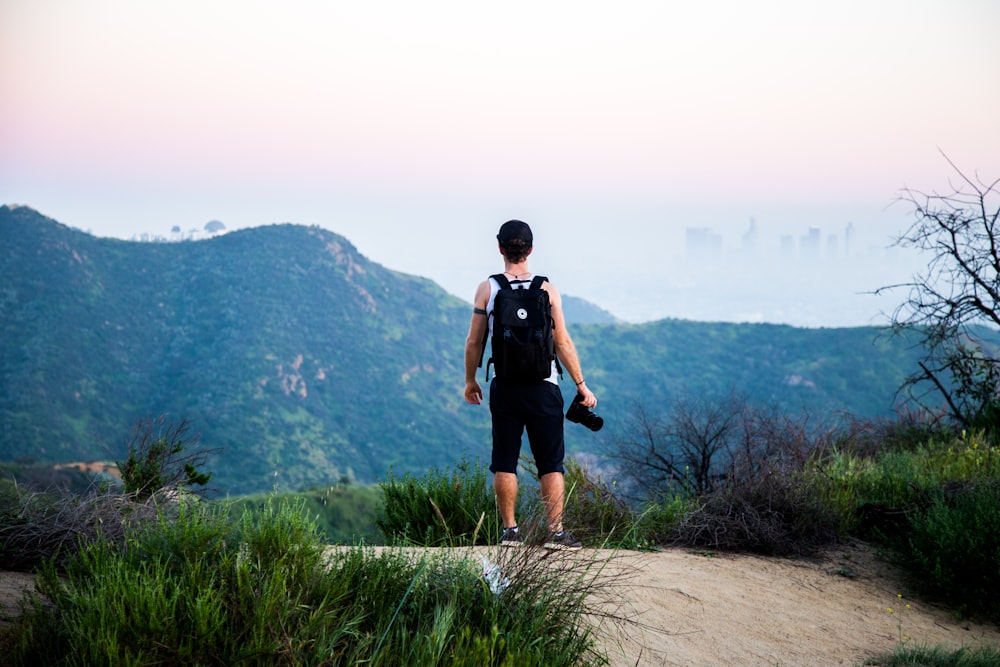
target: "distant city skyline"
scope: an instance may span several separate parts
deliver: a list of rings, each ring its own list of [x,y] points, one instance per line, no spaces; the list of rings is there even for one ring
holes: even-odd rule
[[[870,244],[865,248],[857,248],[852,241],[857,234],[853,221],[844,222],[840,231],[832,231],[816,225],[803,225],[804,231],[800,234],[774,231],[770,234],[761,234],[755,219],[751,216],[748,228],[741,234],[739,244],[728,244],[726,234],[711,227],[685,227],[685,250],[689,257],[704,259],[727,257],[773,255],[788,260],[802,259],[813,260],[847,259],[860,253],[870,255],[872,251],[890,253],[894,245],[889,238],[884,239],[882,245]]]

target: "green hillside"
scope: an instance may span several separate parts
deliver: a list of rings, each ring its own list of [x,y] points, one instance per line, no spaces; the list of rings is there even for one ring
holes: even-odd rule
[[[347,239],[320,228],[283,224],[234,232],[208,240],[176,243],[140,243],[97,238],[55,222],[28,208],[3,206],[0,215],[0,460],[78,461],[119,456],[121,440],[136,419],[164,414],[189,419],[205,447],[221,448],[209,463],[215,489],[236,493],[305,487],[348,478],[371,483],[392,467],[398,474],[451,464],[464,457],[486,459],[489,446],[489,410],[465,405],[461,398],[463,350],[470,306],[426,279],[391,271],[361,256]],[[568,447],[598,453],[636,400],[654,409],[685,393],[704,394],[734,388],[790,409],[880,415],[889,414],[894,390],[913,366],[914,353],[898,341],[874,342],[877,331],[868,328],[812,330],[770,325],[711,324],[668,320],[646,324],[574,324],[573,334],[609,427],[597,435],[569,424]]]
[[[652,408],[682,396],[715,394],[733,389],[744,393],[755,402],[775,404],[789,411],[806,410],[817,413],[845,411],[864,416],[880,416],[892,414],[894,394],[903,377],[915,368],[917,354],[903,339],[891,337],[870,327],[811,329],[769,324],[704,323],[680,320],[664,320],[645,324],[583,327],[576,343],[582,357],[599,362],[588,373],[588,383],[600,388],[613,387],[614,400],[639,401]]]
[[[50,461],[108,457],[101,445],[115,447],[136,417],[165,413],[190,419],[204,446],[225,448],[209,468],[216,470],[216,485],[233,490],[265,489],[276,483],[293,488],[347,476],[370,482],[392,465],[406,470],[444,463],[485,441],[489,431],[485,416],[462,409],[460,363],[468,309],[426,279],[394,273],[362,257],[346,239],[321,229],[287,225],[259,228],[195,243],[135,243],[95,238],[46,219],[26,208],[0,211],[0,319],[3,329],[0,451],[5,459],[29,456]]]

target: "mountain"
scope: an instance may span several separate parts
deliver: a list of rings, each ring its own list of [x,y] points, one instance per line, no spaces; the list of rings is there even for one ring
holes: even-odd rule
[[[0,208],[0,319],[3,337],[0,453],[4,458],[31,457],[47,460],[105,459],[138,417],[166,414],[191,420],[205,447],[225,447],[214,464],[217,485],[238,490],[267,488],[275,483],[294,487],[347,477],[370,481],[393,465],[404,471],[450,462],[455,453],[481,449],[489,434],[487,416],[463,409],[461,367],[469,307],[425,279],[395,273],[365,259],[346,239],[318,228],[278,225],[232,233],[206,241],[182,243],[138,243],[95,238],[46,219],[28,208]]]
[[[584,299],[568,295],[562,295],[562,305],[565,319],[568,324],[592,324],[596,323],[607,324],[614,323],[618,321],[613,314]]]
[[[2,206],[0,216],[0,460],[80,461],[121,458],[123,438],[138,418],[162,415],[188,420],[206,448],[219,449],[208,462],[216,489],[236,493],[327,484],[345,478],[372,483],[391,469],[400,475],[453,464],[462,458],[489,460],[489,409],[465,405],[463,398],[463,348],[471,307],[427,279],[391,271],[365,258],[343,237],[321,228],[282,224],[237,231],[206,240],[171,243],[140,243],[93,237],[45,217],[30,208]],[[571,423],[567,428],[567,448],[597,454],[626,424],[636,403],[664,411],[681,395],[707,396],[731,388],[787,409],[883,416],[891,413],[894,390],[915,365],[915,351],[898,339],[880,339],[871,328],[807,330],[774,325],[718,324],[666,320],[645,324],[572,324],[573,336],[608,427],[597,435]]]

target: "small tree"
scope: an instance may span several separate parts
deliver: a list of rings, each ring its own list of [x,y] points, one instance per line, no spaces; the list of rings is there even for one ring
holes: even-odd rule
[[[211,220],[204,225],[204,230],[210,234],[214,234],[225,230],[226,228],[222,222],[218,220]]]
[[[198,442],[198,436],[187,437],[191,424],[185,419],[176,424],[163,415],[155,419],[139,420],[125,441],[126,459],[116,462],[126,493],[135,495],[141,499],[148,498],[159,491],[207,485],[212,473],[200,471],[206,460],[209,452],[198,447],[191,447]]]
[[[969,178],[945,156],[959,178],[958,186],[951,185],[946,193],[928,193],[904,188],[899,199],[913,208],[915,221],[894,243],[899,247],[914,248],[931,255],[927,269],[908,282],[879,288],[876,293],[897,289],[908,289],[907,297],[892,315],[892,330],[897,333],[914,332],[927,352],[918,369],[905,380],[900,390],[923,408],[928,396],[937,392],[942,397],[952,418],[963,427],[1000,423],[1000,352],[982,338],[983,327],[1000,328],[1000,179],[987,183],[979,178]]]

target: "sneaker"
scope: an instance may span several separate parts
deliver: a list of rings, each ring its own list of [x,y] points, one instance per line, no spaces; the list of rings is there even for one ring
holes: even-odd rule
[[[521,546],[522,542],[522,537],[519,532],[519,528],[515,526],[511,528],[504,528],[500,542],[500,546],[511,547]]]
[[[582,548],[582,543],[577,539],[567,530],[551,533],[548,540],[544,543],[544,547],[548,549],[565,550],[576,550]]]

